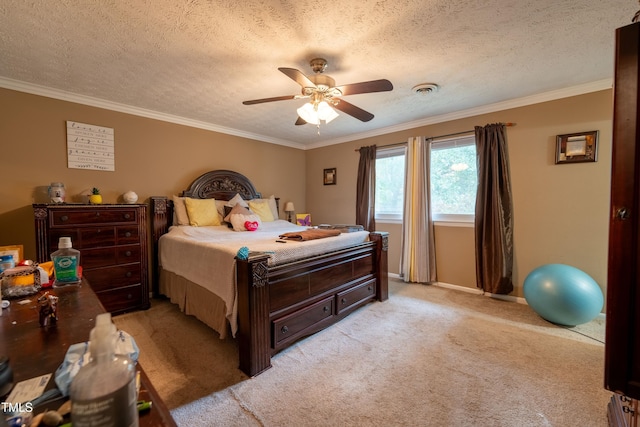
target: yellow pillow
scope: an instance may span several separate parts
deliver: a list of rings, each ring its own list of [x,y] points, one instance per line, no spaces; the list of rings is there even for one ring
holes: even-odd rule
[[[269,205],[268,201],[263,199],[263,200],[253,200],[248,201],[249,208],[253,213],[258,215],[263,222],[271,222],[275,220],[271,209]]]
[[[189,224],[192,226],[216,226],[221,225],[220,218],[215,202],[215,199],[201,199],[185,198],[185,204],[189,219]]]

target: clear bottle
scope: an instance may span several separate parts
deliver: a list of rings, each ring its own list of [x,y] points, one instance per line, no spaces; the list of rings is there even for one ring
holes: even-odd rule
[[[109,313],[103,313],[96,316],[96,325],[91,331],[89,344],[90,362],[81,368],[73,379],[70,386],[70,399],[72,403],[71,415],[72,425],[76,427],[100,426],[105,427],[139,427],[137,404],[137,397],[135,365],[127,355],[115,355],[117,332]]]
[[[59,237],[58,250],[52,253],[51,256],[54,266],[55,280],[53,286],[58,287],[70,285],[76,285],[80,284],[81,280],[79,273],[80,259],[80,251],[72,248],[71,237]]]

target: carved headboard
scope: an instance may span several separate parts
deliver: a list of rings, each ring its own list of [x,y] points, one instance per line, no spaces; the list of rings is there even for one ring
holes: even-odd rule
[[[257,199],[262,197],[248,178],[240,173],[229,170],[214,170],[203,174],[194,180],[188,189],[181,192],[180,196],[201,199],[231,200],[237,193],[245,200]],[[162,196],[150,196],[151,206],[151,219],[154,274],[155,276],[152,285],[154,295],[157,295],[157,276],[159,271],[158,258],[158,242],[160,237],[167,232],[173,221],[173,202],[170,197]],[[276,198],[276,204],[279,213],[279,198]]]
[[[241,174],[230,170],[215,170],[206,173],[194,180],[190,187],[182,192],[181,196],[202,199],[213,198],[219,200],[229,200],[239,193],[243,199],[248,200],[257,198],[261,198],[261,194],[257,192],[255,188],[248,178]]]

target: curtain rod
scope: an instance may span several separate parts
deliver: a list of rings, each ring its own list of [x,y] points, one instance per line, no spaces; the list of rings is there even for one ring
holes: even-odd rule
[[[447,134],[432,137],[428,137],[425,139],[430,140],[437,139],[455,136],[472,133],[476,132],[474,129],[470,130],[459,132]],[[406,142],[398,142],[400,143],[395,143],[379,146],[376,148],[387,148],[406,145]],[[508,122],[503,124],[507,127],[511,127],[516,125],[516,123]],[[354,151],[358,152],[360,149],[355,149]]]

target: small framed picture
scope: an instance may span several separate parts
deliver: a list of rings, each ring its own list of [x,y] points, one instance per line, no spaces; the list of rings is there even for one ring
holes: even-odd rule
[[[556,142],[556,164],[590,162],[597,162],[597,153],[598,131],[585,132],[561,135],[557,135]]]
[[[337,181],[336,174],[337,173],[336,168],[327,168],[329,169],[324,169],[324,179],[323,181],[324,185],[335,185]]]
[[[23,245],[10,245],[8,246],[0,246],[0,256],[9,255],[13,255],[13,260],[16,266],[23,258]]]

